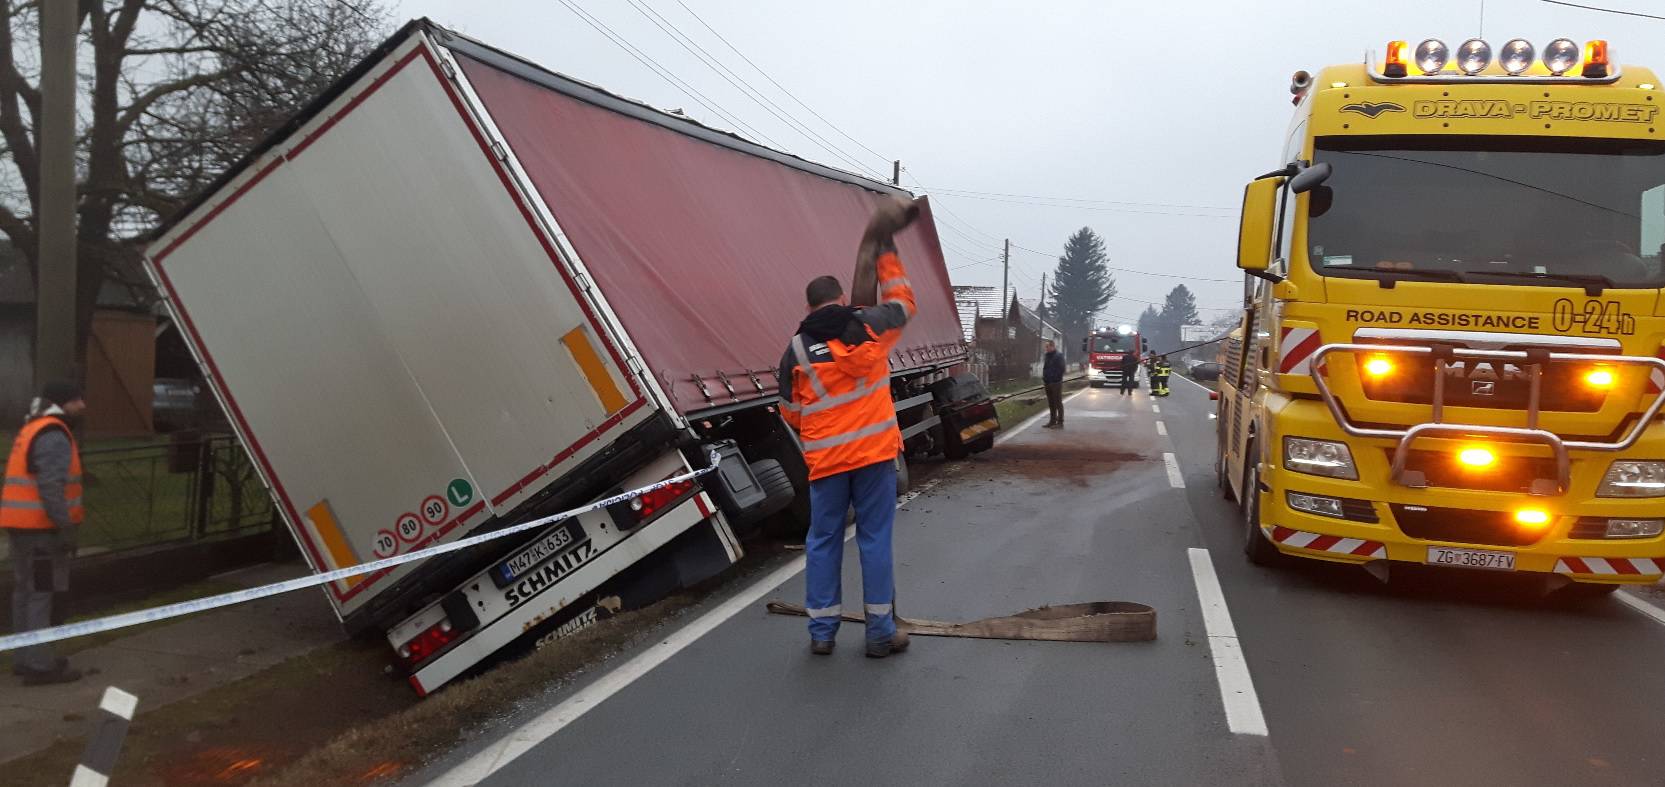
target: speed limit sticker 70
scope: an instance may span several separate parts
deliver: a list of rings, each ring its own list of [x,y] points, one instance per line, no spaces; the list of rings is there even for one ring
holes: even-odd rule
[[[384,528],[378,531],[373,547],[374,555],[378,558],[386,558],[392,556],[397,552],[398,542],[393,532]]]

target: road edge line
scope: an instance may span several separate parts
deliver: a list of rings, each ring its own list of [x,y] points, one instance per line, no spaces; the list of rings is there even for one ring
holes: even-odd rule
[[[1622,588],[1614,595],[1620,602],[1660,624],[1665,626],[1665,609],[1658,606],[1633,594],[1627,589]]]
[[[1177,461],[1177,457],[1175,453],[1169,452],[1164,452],[1162,456],[1170,486],[1176,489],[1184,489],[1185,485],[1181,471]]]
[[[500,736],[493,743],[426,783],[437,787],[472,787],[569,725],[713,630],[796,576],[804,570],[806,558],[801,555],[741,590],[711,609],[527,722]],[[898,499],[895,507],[899,510],[935,487],[949,475],[925,481]],[[848,542],[856,535],[854,524],[846,528],[843,541]]]
[[[1207,636],[1207,640],[1228,727],[1235,734],[1269,736],[1269,732],[1254,685],[1208,550],[1194,547],[1188,549],[1188,556]]]
[[[1016,437],[1021,433],[1031,427],[1043,417],[1050,415],[1050,412],[1040,412],[1020,422],[1018,426],[1004,432],[997,437],[994,444],[998,446]],[[1062,404],[1066,405],[1093,388],[1089,385],[1062,399]]]

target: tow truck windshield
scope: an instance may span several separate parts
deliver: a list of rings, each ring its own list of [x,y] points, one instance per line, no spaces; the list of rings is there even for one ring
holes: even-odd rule
[[[1377,278],[1388,276],[1467,283],[1630,288],[1665,287],[1665,142],[1583,139],[1429,137],[1424,140],[1380,137],[1326,137],[1315,140],[1315,161],[1332,163],[1333,175],[1312,194],[1307,229],[1308,262],[1320,275]]]

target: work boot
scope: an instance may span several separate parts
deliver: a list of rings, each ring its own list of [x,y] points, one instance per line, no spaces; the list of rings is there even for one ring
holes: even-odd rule
[[[889,640],[877,641],[871,641],[867,643],[865,655],[869,658],[885,658],[891,655],[903,653],[908,649],[910,642],[909,637],[905,632],[898,629]]]
[[[836,642],[833,640],[811,640],[810,652],[814,655],[821,656],[827,656],[833,654]]]
[[[82,672],[65,666],[57,669],[44,671],[25,670],[22,681],[25,686],[39,686],[68,683],[77,681],[82,678]]]

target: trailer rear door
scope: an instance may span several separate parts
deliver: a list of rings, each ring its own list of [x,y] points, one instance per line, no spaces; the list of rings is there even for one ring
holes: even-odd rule
[[[613,337],[598,323],[465,110],[464,100],[444,79],[423,35],[396,47],[341,95],[156,241],[149,261],[220,395],[313,563],[321,568],[348,565],[458,537],[493,514],[501,514],[605,445],[607,436],[648,418],[654,409],[625,370]],[[346,616],[393,578],[377,575],[332,587],[337,609]]]

